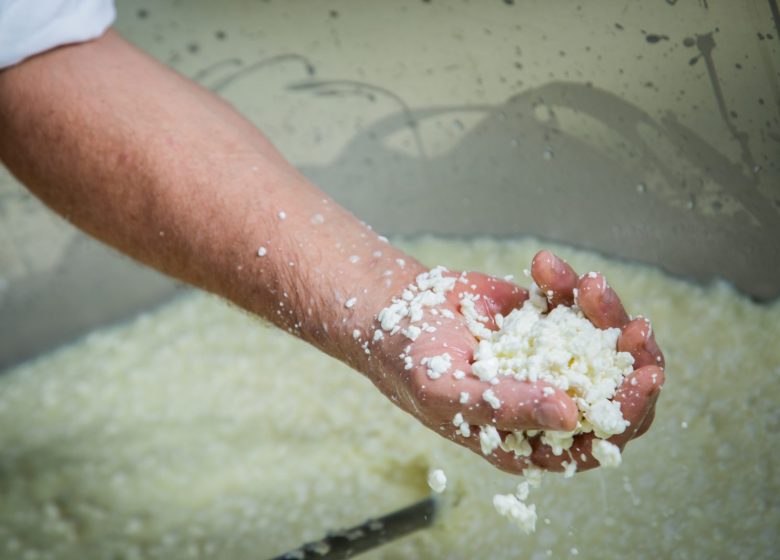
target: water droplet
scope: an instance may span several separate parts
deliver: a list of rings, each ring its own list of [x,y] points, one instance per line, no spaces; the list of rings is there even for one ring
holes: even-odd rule
[[[543,156],[545,160],[552,160],[554,156],[554,154],[553,150],[549,147],[546,147],[543,152]]]
[[[640,183],[636,185],[636,189],[638,193],[645,193],[647,190],[647,188],[645,184],[644,183]]]
[[[758,173],[760,172],[762,168],[761,166],[756,164],[756,165],[753,166],[752,170],[754,173]]]

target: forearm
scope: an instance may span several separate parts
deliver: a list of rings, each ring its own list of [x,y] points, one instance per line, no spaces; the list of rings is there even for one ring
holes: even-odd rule
[[[353,329],[367,329],[376,310],[423,267],[386,243],[298,174],[254,127],[218,98],[148,58],[111,32],[98,41],[57,49],[0,73],[0,159],[45,203],[87,232],[139,260],[177,278],[220,295],[294,333],[340,359],[361,360],[347,350]],[[395,260],[401,257],[407,262],[402,268]]]

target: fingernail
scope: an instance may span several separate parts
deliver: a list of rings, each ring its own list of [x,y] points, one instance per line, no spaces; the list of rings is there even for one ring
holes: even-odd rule
[[[608,292],[607,291],[608,285],[604,276],[599,276],[599,280],[598,286],[601,294],[604,295]]]
[[[565,273],[567,269],[564,261],[554,254],[550,253],[551,258],[550,263],[551,267],[556,273],[561,274]]]

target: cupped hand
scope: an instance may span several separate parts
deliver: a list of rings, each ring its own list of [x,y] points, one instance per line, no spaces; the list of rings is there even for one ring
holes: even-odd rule
[[[471,368],[478,342],[469,329],[466,317],[461,313],[460,300],[461,293],[477,294],[479,298],[475,303],[478,313],[488,319],[483,323],[489,328],[496,329],[495,316],[505,315],[522,304],[528,297],[527,290],[504,280],[473,272],[446,274],[459,279],[443,304],[426,309],[424,320],[432,329],[424,329],[413,342],[400,332],[393,335],[386,334],[381,343],[380,371],[372,377],[381,390],[394,402],[437,433],[482,455],[480,440],[480,426],[493,425],[504,438],[512,431],[529,430],[572,430],[577,422],[577,407],[566,394],[554,388],[545,391],[546,383],[521,382],[509,377],[500,379],[496,385],[481,380],[472,374]],[[518,473],[528,466],[528,460],[499,448],[484,457],[502,470]],[[447,370],[438,377],[428,360],[435,355],[449,361]],[[502,405],[494,409],[482,396],[490,389]],[[469,429],[458,428],[455,416],[460,415]],[[412,367],[405,370],[404,361],[407,356],[411,358]]]
[[[495,318],[521,306],[529,296],[528,291],[508,281],[478,273],[450,273],[446,276],[458,278],[453,289],[446,293],[446,302],[425,309],[424,318],[415,324],[426,325],[413,341],[401,332],[387,334],[373,344],[370,378],[392,401],[437,433],[477,453],[502,470],[519,473],[531,464],[552,471],[562,471],[564,462],[577,461],[579,471],[599,465],[590,452],[592,433],[576,436],[570,453],[557,456],[536,437],[531,439],[532,453],[527,457],[497,448],[485,456],[480,441],[480,426],[494,426],[503,441],[513,431],[548,430],[571,431],[577,426],[577,406],[566,393],[543,382],[518,381],[512,377],[501,377],[495,385],[481,380],[470,369],[479,342],[469,329],[468,320],[461,310],[461,295],[466,293],[478,296],[474,305],[486,328],[497,329]],[[663,357],[655,342],[649,323],[641,318],[630,321],[617,296],[598,273],[579,278],[569,265],[546,251],[533,258],[532,278],[548,297],[551,306],[575,304],[575,288],[579,293],[578,302],[586,317],[598,328],[622,328],[617,350],[630,352],[635,360],[635,371],[627,378],[615,396],[629,425],[623,433],[609,439],[622,448],[629,440],[644,433],[652,421],[655,403],[663,380]],[[492,393],[487,400],[483,397],[487,390]]]

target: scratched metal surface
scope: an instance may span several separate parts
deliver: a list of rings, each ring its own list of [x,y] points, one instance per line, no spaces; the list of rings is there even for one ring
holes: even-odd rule
[[[258,125],[302,171],[379,231],[394,234],[437,233],[447,235],[535,235],[661,266],[669,271],[705,282],[721,276],[757,299],[772,299],[780,292],[780,46],[775,0],[687,0],[556,2],[538,0],[493,2],[333,0],[329,2],[122,0],[116,28],[150,54],[226,98]],[[177,289],[171,282],[99,246],[44,209],[4,172],[0,174],[0,367],[20,360],[93,327],[164,300]]]

